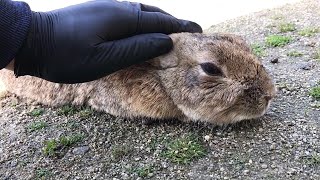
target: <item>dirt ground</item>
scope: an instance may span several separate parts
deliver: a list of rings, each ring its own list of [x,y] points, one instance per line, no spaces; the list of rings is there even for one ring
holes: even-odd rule
[[[270,109],[264,117],[250,121],[242,122],[231,126],[219,127],[201,123],[184,123],[171,121],[146,124],[139,120],[135,122],[92,111],[87,109],[63,108],[52,108],[34,104],[11,95],[1,99],[0,120],[0,179],[12,180],[19,179],[198,179],[320,179],[320,100],[310,94],[313,88],[320,86],[320,28],[320,2],[316,0],[306,0],[295,4],[284,6],[278,9],[267,10],[230,20],[210,27],[205,33],[228,32],[244,36],[255,50],[272,76],[278,88],[278,94]],[[280,47],[269,47],[265,39],[271,35],[279,35],[290,37],[291,41]],[[173,155],[183,152],[189,153],[191,148],[197,154],[187,163],[178,163],[174,160],[186,158]],[[183,148],[173,152],[168,151],[178,146]],[[196,138],[190,141],[189,136]]]

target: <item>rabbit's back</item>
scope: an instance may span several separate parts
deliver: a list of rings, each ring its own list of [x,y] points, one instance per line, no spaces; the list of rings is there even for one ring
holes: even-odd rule
[[[31,99],[41,104],[51,106],[60,106],[69,104],[76,105],[86,105],[91,107],[96,110],[105,112],[113,115],[132,118],[139,117],[145,117],[159,119],[176,118],[182,115],[181,114],[172,101],[167,95],[164,88],[161,85],[160,80],[156,72],[147,64],[141,64],[119,71],[100,79],[86,83],[72,84],[61,84],[49,82],[36,77],[24,76],[17,78],[14,75],[12,71],[6,70],[4,69],[0,71],[0,79],[6,90],[20,97]]]
[[[13,71],[6,70],[5,68],[0,71],[0,77],[1,83],[5,90],[18,96],[19,97],[27,98],[36,101],[45,105],[49,105],[56,106],[66,104],[66,103],[75,104],[81,103],[79,94],[87,95],[92,89],[88,84],[88,89],[79,89],[80,85],[64,85],[55,83],[51,83],[42,79],[29,76],[24,76],[17,78],[14,75]]]

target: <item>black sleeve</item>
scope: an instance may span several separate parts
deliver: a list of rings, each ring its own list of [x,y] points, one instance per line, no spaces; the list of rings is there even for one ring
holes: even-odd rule
[[[10,62],[14,58],[26,37],[30,26],[31,20],[31,10],[28,4],[24,2],[13,1],[9,0],[0,0],[0,70],[7,66]]]

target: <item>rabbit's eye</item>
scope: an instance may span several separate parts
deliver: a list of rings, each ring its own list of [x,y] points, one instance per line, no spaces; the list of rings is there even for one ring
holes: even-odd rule
[[[219,68],[215,65],[212,63],[207,62],[209,63],[204,63],[200,64],[201,67],[206,74],[213,76],[222,76],[223,74],[220,68]]]

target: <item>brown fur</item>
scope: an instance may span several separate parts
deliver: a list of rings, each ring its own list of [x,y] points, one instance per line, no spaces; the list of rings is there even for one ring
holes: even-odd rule
[[[174,118],[182,120],[205,121],[216,124],[228,124],[246,119],[255,118],[263,115],[269,106],[269,102],[265,97],[274,97],[276,92],[272,80],[257,57],[252,54],[250,49],[243,39],[235,35],[219,34],[206,35],[202,34],[179,33],[170,35],[174,42],[174,49],[169,53],[144,63],[127,68],[95,81],[81,84],[65,85],[53,83],[33,77],[27,76],[15,78],[12,71],[0,70],[0,78],[7,91],[11,92],[19,96],[29,98],[46,105],[57,106],[66,104],[81,105],[87,105],[110,114],[127,118],[146,117],[157,119],[170,119]],[[224,76],[211,76],[204,73],[199,64],[206,62],[212,62],[223,71]]]

